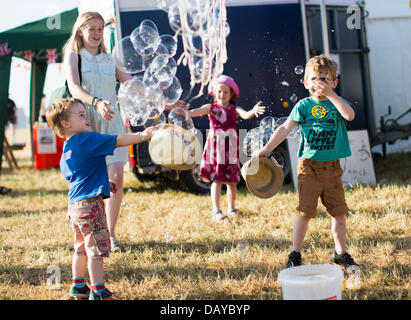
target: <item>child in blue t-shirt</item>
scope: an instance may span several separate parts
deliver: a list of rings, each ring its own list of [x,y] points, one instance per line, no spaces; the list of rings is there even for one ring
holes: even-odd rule
[[[117,135],[106,135],[91,131],[90,121],[83,103],[77,99],[58,99],[48,110],[46,116],[48,123],[58,135],[67,139],[64,144],[60,165],[63,176],[69,181],[68,206],[68,214],[74,233],[74,254],[72,264],[73,284],[70,288],[70,295],[79,298],[88,298],[92,300],[102,300],[113,299],[110,291],[105,288],[103,266],[103,257],[108,257],[110,250],[110,239],[107,225],[103,199],[110,198],[110,192],[116,193],[116,185],[109,181],[105,157],[112,154],[116,147],[126,146],[150,140],[153,128],[151,127],[142,132]],[[91,291],[85,283],[85,273],[87,267],[92,285]]]
[[[336,94],[334,90],[338,83],[337,73],[338,65],[332,60],[324,56],[317,56],[310,59],[306,64],[304,80],[304,86],[310,92],[311,96],[301,100],[296,104],[286,122],[277,128],[268,142],[262,149],[256,151],[253,156],[258,157],[266,156],[280,144],[288,136],[295,126],[299,126],[301,134],[301,141],[298,154],[298,186],[299,204],[296,209],[298,214],[295,221],[293,235],[293,249],[290,253],[286,268],[301,265],[301,248],[307,231],[309,220],[317,215],[317,206],[319,197],[331,218],[331,229],[334,240],[335,250],[332,256],[332,261],[347,268],[356,264],[351,256],[346,250],[346,216],[348,209],[345,199],[342,178],[343,171],[340,166],[339,159],[350,156],[351,152],[344,120],[351,121],[355,118],[355,111],[348,102]]]

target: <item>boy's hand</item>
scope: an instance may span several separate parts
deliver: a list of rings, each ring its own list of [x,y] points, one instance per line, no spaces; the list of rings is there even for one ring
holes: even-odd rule
[[[331,80],[322,80],[318,79],[313,83],[313,87],[318,93],[319,94],[328,98],[329,97],[335,93],[331,84]]]
[[[110,191],[113,195],[114,194],[117,192],[117,187],[115,183],[116,182],[110,181],[109,180],[110,186]]]
[[[155,126],[152,126],[147,128],[142,132],[141,133],[140,138],[144,141],[149,141],[151,139],[154,132],[157,128],[159,125]]]
[[[260,101],[253,107],[252,111],[257,118],[260,114],[261,116],[265,111],[266,107],[261,105],[262,103],[262,101]]]
[[[254,151],[251,158],[256,158],[265,157],[267,156],[269,152],[264,148]]]

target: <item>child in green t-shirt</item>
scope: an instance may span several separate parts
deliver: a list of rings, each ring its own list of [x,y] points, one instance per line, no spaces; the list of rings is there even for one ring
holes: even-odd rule
[[[348,102],[336,94],[334,90],[338,84],[337,73],[338,65],[328,57],[322,56],[317,56],[310,59],[306,64],[304,80],[304,86],[309,91],[311,96],[301,100],[296,104],[286,122],[277,128],[268,142],[264,147],[253,154],[254,157],[263,157],[267,155],[286,139],[295,126],[299,126],[301,134],[301,141],[298,154],[299,158],[297,167],[299,204],[296,209],[298,214],[295,221],[293,235],[293,248],[290,254],[286,267],[297,266],[301,264],[301,252],[303,241],[307,231],[310,219],[316,217],[318,200],[319,197],[331,218],[331,230],[334,240],[335,250],[332,256],[332,261],[347,268],[356,264],[346,249],[346,216],[348,209],[345,199],[342,178],[343,171],[338,160],[351,155],[349,142],[344,120],[351,121],[355,118],[355,111]]]

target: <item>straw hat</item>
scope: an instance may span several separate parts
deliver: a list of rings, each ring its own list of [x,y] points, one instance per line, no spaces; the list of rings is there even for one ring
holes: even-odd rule
[[[181,127],[171,124],[166,124],[164,128],[155,133],[149,143],[149,153],[152,160],[156,163],[174,170],[190,170],[196,167],[201,159],[201,146],[197,136]]]
[[[258,168],[257,165],[257,159],[247,161],[241,169],[241,173],[244,180],[249,191],[258,197],[264,199],[272,197],[278,192],[283,184],[284,178],[284,174],[282,169],[274,158],[269,159],[261,156],[258,160]]]

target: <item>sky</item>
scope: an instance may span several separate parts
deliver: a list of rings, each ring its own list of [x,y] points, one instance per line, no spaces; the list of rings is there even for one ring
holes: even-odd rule
[[[5,0],[0,0],[1,5],[0,16],[0,32],[2,32],[52,15],[78,7],[79,0],[19,0],[15,1]],[[16,104],[19,109],[20,120],[18,126],[24,126],[23,116],[22,111],[28,118],[29,111],[30,75],[29,65],[31,65],[23,59],[13,58],[10,77],[9,94]],[[64,85],[65,78],[63,73],[57,64],[51,64],[48,69],[45,82],[44,92],[46,95],[46,103],[53,90]]]

